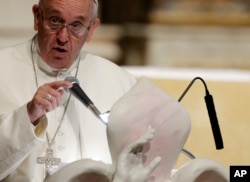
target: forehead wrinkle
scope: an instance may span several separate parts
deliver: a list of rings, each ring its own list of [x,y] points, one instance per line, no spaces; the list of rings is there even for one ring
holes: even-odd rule
[[[58,14],[63,15],[66,17],[71,17],[72,13],[75,16],[77,17],[73,17],[81,20],[86,20],[91,19],[93,8],[94,3],[87,0],[82,1],[70,0],[64,0],[60,1],[53,0],[49,1],[45,1],[41,6],[46,12]],[[65,14],[66,13],[68,14]]]
[[[58,10],[53,9],[53,10],[50,11],[50,10],[47,12],[46,13],[50,15],[54,15],[61,16],[64,14],[62,13]],[[84,21],[87,19],[85,17],[81,16],[77,16],[73,19],[82,20],[80,21]]]

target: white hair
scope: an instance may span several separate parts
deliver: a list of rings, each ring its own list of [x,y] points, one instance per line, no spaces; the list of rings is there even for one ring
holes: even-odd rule
[[[93,0],[94,2],[94,8],[93,9],[94,17],[97,17],[98,15],[98,0]]]
[[[93,9],[93,14],[94,18],[98,16],[98,7],[99,3],[98,5],[98,0],[93,0],[94,4]],[[39,5],[41,5],[43,0],[39,0]]]

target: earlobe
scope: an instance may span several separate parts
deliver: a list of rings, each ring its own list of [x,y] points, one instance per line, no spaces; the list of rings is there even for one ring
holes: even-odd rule
[[[38,30],[39,16],[40,14],[39,7],[37,4],[33,6],[32,10],[34,18],[34,30]]]
[[[90,27],[88,33],[87,37],[86,42],[90,42],[91,39],[93,35],[94,30],[99,26],[100,22],[99,18],[95,18],[92,22]]]

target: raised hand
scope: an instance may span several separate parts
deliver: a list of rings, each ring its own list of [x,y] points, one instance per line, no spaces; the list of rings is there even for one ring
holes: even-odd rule
[[[72,87],[72,83],[71,83],[67,81],[55,81],[57,82],[48,83],[43,85],[38,88],[32,99],[27,105],[28,114],[30,119],[33,124],[35,124],[38,119],[46,113],[53,110],[62,104],[62,96],[64,92],[61,88],[66,87],[64,88],[68,88]]]
[[[114,177],[112,182],[145,182],[149,176],[152,171],[158,166],[161,160],[161,157],[157,157],[153,160],[146,166],[144,166],[142,161],[143,157],[143,146],[149,142],[154,136],[154,132],[155,130],[150,126],[149,126],[144,135],[140,138],[126,147],[120,155],[117,163],[115,172]]]

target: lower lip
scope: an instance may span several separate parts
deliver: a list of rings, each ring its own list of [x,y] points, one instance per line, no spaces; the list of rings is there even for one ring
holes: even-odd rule
[[[55,56],[58,57],[64,57],[68,54],[67,50],[66,52],[61,52],[57,50],[53,49],[55,50],[53,51]]]

